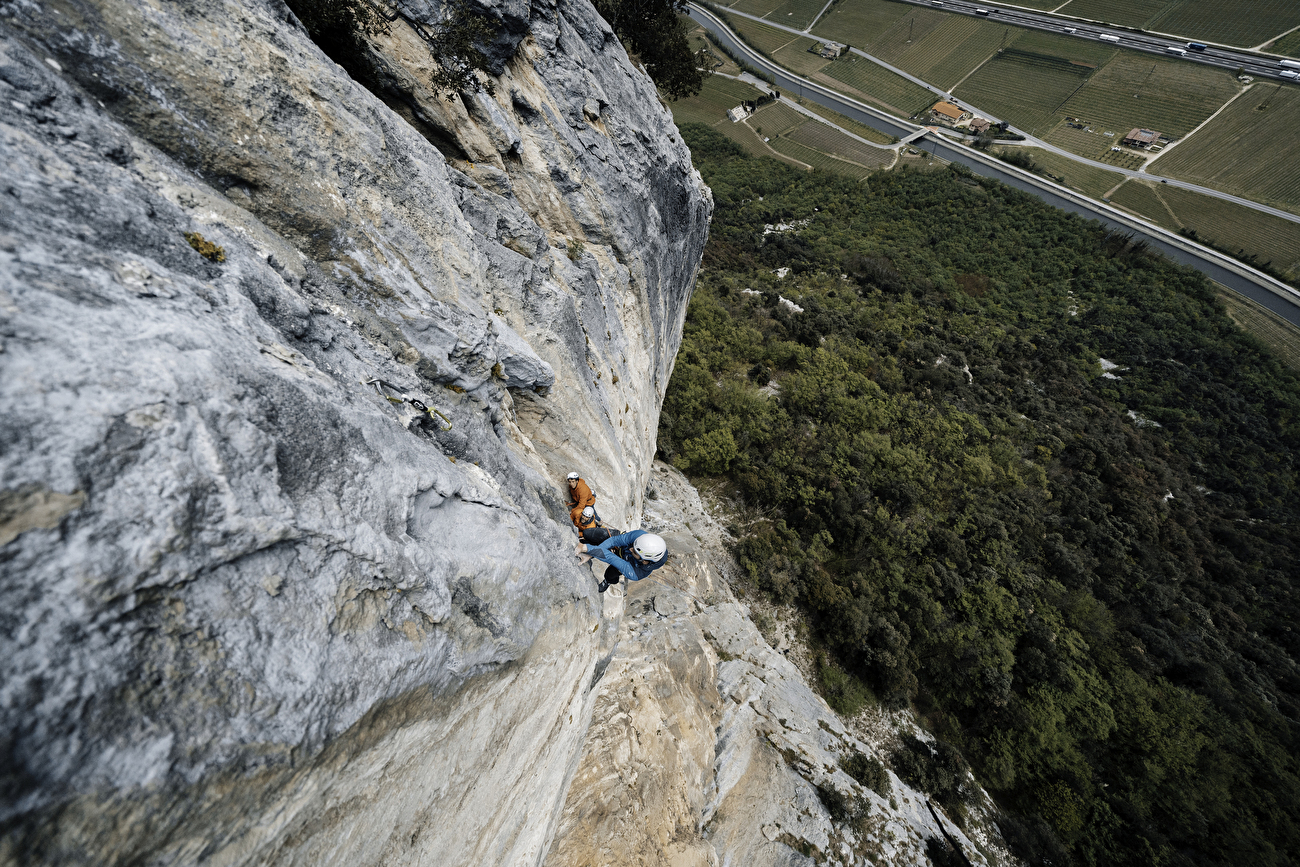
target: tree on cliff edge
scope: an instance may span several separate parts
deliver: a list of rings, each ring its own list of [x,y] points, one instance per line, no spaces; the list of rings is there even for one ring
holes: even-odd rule
[[[708,72],[697,67],[696,57],[690,50],[686,27],[678,16],[686,11],[686,0],[593,0],[596,8],[631,52],[637,54],[658,87],[674,99],[698,94]]]

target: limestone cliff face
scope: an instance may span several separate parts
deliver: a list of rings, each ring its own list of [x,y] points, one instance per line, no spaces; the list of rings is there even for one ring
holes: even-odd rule
[[[748,607],[734,596],[724,571],[735,566],[725,548],[728,534],[680,472],[658,462],[642,523],[668,539],[671,559],[649,579],[629,586],[626,600],[606,599],[606,611],[622,612],[615,651],[600,679],[592,721],[555,838],[545,861],[546,867],[585,867],[608,864],[629,867],[921,867],[930,863],[935,842],[960,849],[943,862],[999,867],[1017,864],[1003,844],[985,795],[973,800],[962,827],[889,770],[873,791],[842,769],[855,754],[887,761],[887,743],[899,729],[927,738],[906,712],[880,713],[875,726],[863,727],[864,718],[843,720],[816,694],[794,659],[803,645],[782,629],[775,648],[753,624]]]
[[[4,753],[0,864],[536,864],[548,847],[591,712],[593,675],[613,644],[588,571],[573,566],[562,478],[573,467],[591,481],[605,516],[626,526],[640,513],[657,421],[712,205],[664,106],[586,0],[485,5],[500,31],[492,52],[496,93],[445,98],[424,86],[432,59],[404,18],[372,45],[376,76],[366,90],[319,51],[279,0],[18,0],[0,5],[0,697]],[[362,381],[378,377],[441,411],[446,420],[388,400]],[[400,6],[411,21],[430,20],[435,4],[412,0]],[[224,259],[202,257],[185,236],[223,247]]]

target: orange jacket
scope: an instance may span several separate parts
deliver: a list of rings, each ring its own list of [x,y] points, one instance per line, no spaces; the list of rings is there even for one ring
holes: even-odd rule
[[[580,525],[581,513],[586,506],[594,506],[596,498],[584,480],[578,479],[574,488],[570,490],[570,496],[568,504],[571,510],[571,519],[576,527]]]

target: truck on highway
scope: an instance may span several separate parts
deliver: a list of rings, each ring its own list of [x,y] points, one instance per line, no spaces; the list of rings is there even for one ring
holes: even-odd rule
[[[1196,42],[1189,42],[1186,44],[1189,49],[1196,51],[1204,51],[1207,49],[1207,45],[1202,43]]]
[[[1281,77],[1289,79],[1295,79],[1300,78],[1300,71],[1294,70],[1285,70],[1279,73]]]
[[[1187,52],[1186,49],[1179,47],[1169,46],[1164,48],[1164,52],[1178,56],[1185,56]]]
[[[1102,33],[1097,37],[1102,41],[1114,43],[1118,43],[1120,40],[1119,36],[1111,34]]]
[[[1289,60],[1282,60],[1279,64],[1280,66],[1292,69],[1300,70],[1300,62]]]

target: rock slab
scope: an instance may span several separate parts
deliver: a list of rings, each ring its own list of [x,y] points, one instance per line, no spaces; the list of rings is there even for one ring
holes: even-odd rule
[[[0,6],[0,685],[4,801],[0,806],[0,864],[535,864],[546,851],[590,715],[593,674],[613,643],[589,577],[562,555],[573,543],[562,494],[564,472],[580,468],[614,521],[639,514],[662,399],[713,206],[664,105],[587,1],[481,4],[499,31],[492,50],[495,93],[435,94],[425,84],[432,59],[406,20],[431,21],[437,6],[415,1],[367,50],[373,73],[364,87],[317,48],[280,0],[19,0]]]

